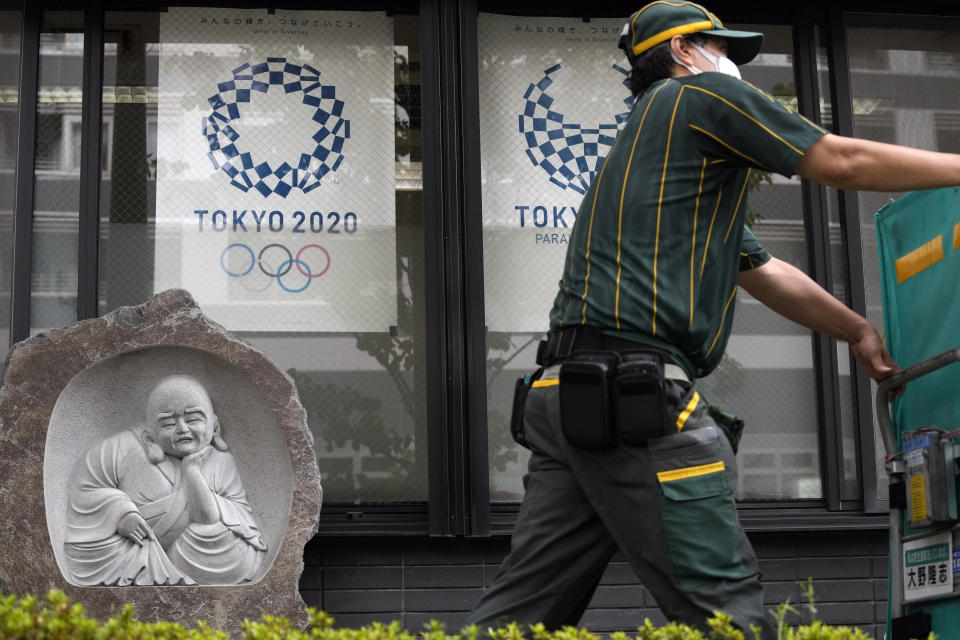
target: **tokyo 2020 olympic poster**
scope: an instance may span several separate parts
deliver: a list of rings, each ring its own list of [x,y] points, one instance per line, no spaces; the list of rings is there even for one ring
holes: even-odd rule
[[[384,13],[250,10],[172,7],[161,17],[157,138],[156,290],[179,287],[190,291],[208,316],[233,331],[383,332],[396,322],[394,95],[393,23]]]
[[[628,62],[617,46],[624,19],[529,18],[481,13],[478,21],[481,166],[486,305],[486,324],[492,332],[536,332],[548,329],[549,314],[562,271],[571,228],[579,212],[581,199],[627,116],[632,101],[628,83]]]

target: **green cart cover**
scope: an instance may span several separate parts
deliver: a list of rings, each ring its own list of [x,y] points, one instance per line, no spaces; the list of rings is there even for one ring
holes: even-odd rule
[[[960,346],[960,189],[946,188],[908,194],[884,206],[876,215],[884,321],[887,347],[896,362],[903,368]],[[950,431],[960,428],[960,363],[954,363],[910,382],[903,396],[894,401],[891,414],[898,446],[902,445],[901,433],[920,427],[937,427]],[[916,605],[904,605],[905,614],[919,607],[931,615],[932,628],[943,639],[960,629],[960,598],[949,596],[945,599]],[[901,558],[891,553],[889,562],[900,562]],[[904,534],[911,534],[910,526],[904,521]],[[960,575],[954,574],[954,583],[960,582]],[[901,585],[891,585],[889,589],[900,589]]]
[[[885,330],[887,347],[896,362],[903,368],[960,346],[960,191],[956,187],[910,193],[884,206],[876,215]],[[946,367],[911,382],[904,395],[894,402],[892,416],[898,434],[919,427],[936,426],[949,430],[960,428],[960,362]]]

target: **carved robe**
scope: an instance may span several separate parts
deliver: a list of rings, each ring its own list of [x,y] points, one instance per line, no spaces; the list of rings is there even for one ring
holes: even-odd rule
[[[234,584],[250,580],[255,576],[265,556],[263,543],[232,455],[214,449],[200,470],[215,497],[220,513],[219,521],[212,524],[190,523],[186,492],[179,459],[168,456],[157,465],[150,461],[138,436],[133,431],[124,431],[97,444],[78,462],[71,479],[65,538],[65,556],[72,580],[80,586],[118,585]],[[138,511],[153,531],[141,546],[116,532],[123,515]]]

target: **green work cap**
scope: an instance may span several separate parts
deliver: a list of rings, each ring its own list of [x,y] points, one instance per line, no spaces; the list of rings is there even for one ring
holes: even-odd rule
[[[697,33],[726,38],[729,59],[737,64],[746,64],[756,56],[762,46],[763,34],[755,32],[738,31],[726,29],[716,16],[701,5],[691,2],[679,2],[659,0],[650,3],[634,13],[624,27],[620,45],[632,59],[660,43],[667,41],[674,36]]]

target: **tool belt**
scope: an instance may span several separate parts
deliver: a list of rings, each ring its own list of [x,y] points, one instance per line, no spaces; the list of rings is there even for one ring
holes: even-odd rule
[[[663,352],[634,341],[603,334],[595,327],[587,325],[580,325],[551,331],[545,340],[541,340],[538,346],[536,363],[542,367],[547,367],[567,360],[576,351],[607,351],[620,353],[637,352],[660,353],[664,359],[664,378],[691,382],[683,368],[670,362]]]
[[[632,341],[604,335],[594,327],[578,326],[552,332],[539,344],[537,361],[543,368],[559,364],[559,390],[561,429],[569,443],[579,448],[591,450],[606,450],[620,443],[631,446],[644,445],[649,439],[670,433],[664,379],[689,380],[681,367],[668,361],[663,352]],[[523,435],[523,407],[532,381],[527,377],[517,380],[510,431],[518,443],[526,444]]]

